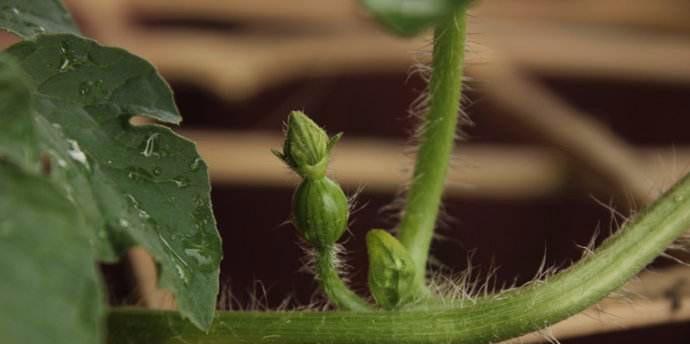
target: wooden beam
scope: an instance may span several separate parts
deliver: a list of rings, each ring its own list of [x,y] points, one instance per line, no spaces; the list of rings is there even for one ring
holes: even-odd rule
[[[623,302],[619,304],[598,308],[593,308],[578,314],[543,331],[533,333],[504,343],[533,343],[552,342],[550,338],[564,339],[646,327],[690,321],[690,296],[674,301],[681,305],[675,310],[672,306],[673,300],[637,300],[633,302]]]
[[[108,44],[121,46],[149,59],[171,80],[190,82],[230,101],[239,101],[256,95],[260,91],[298,78],[372,72],[406,72],[415,62],[415,51],[428,49],[429,36],[411,40],[392,37],[365,20],[354,1],[336,0],[326,3],[314,0],[301,0],[302,6],[274,0],[255,2],[203,0],[191,2],[184,0],[132,0],[128,2],[69,0],[73,7],[81,8],[86,26],[95,28],[94,33]],[[642,9],[663,7],[663,13],[674,16],[682,15],[687,6],[672,0],[664,0],[664,5],[650,4],[623,5],[617,0],[607,0],[612,4],[607,10],[597,1],[596,11],[584,6],[561,16],[572,16],[582,19],[565,22],[557,20],[559,11],[575,6],[569,2],[530,0],[510,5],[511,1],[501,0],[500,4],[480,5],[469,23],[471,48],[468,71],[472,73],[472,64],[490,62],[494,51],[518,66],[542,74],[563,77],[588,77],[689,84],[690,75],[690,39],[685,35],[668,35],[642,31],[638,33],[620,25],[591,25],[586,19],[590,12],[605,11],[598,16],[603,23],[609,12],[653,16]],[[239,32],[225,32],[188,28],[144,28],[129,21],[139,11],[173,19],[177,16],[227,21],[245,14],[259,29]],[[319,23],[302,23],[305,29],[284,33],[260,29],[279,24],[280,18],[300,21],[306,15]]]
[[[471,197],[495,199],[524,199],[544,197],[573,188],[573,182],[587,188],[590,182],[573,180],[575,166],[568,164],[566,159],[554,150],[525,147],[487,146],[464,144],[457,149],[447,184],[447,195],[455,197]],[[297,182],[297,178],[289,171],[270,153],[270,149],[282,147],[282,137],[279,133],[251,132],[181,131],[185,135],[197,142],[200,153],[209,164],[211,177],[214,183],[289,187]],[[344,186],[352,190],[362,186],[371,192],[393,193],[399,190],[408,180],[412,164],[412,157],[406,154],[406,145],[400,141],[386,141],[346,137],[336,147],[330,171]],[[651,183],[660,189],[665,189],[681,176],[690,166],[690,148],[635,150],[642,159]]]
[[[548,145],[565,153],[573,162],[614,188],[620,199],[631,199],[631,205],[647,205],[659,196],[659,190],[654,190],[642,161],[632,149],[630,145],[594,116],[582,112],[569,105],[548,88],[531,79],[529,75],[520,71],[509,63],[501,63],[497,60],[490,68],[478,68],[480,78],[486,82],[482,84],[482,93],[498,106],[508,110],[503,113],[506,121],[535,135]]]
[[[519,19],[526,22],[543,21],[572,22],[584,24],[630,26],[655,29],[680,30],[689,30],[690,26],[686,13],[690,10],[689,2],[682,0],[581,0],[577,1],[525,0],[517,2],[510,0],[491,0],[477,3],[472,10],[473,14],[483,17]],[[134,14],[173,17],[197,17],[226,20],[265,20],[314,23],[318,22],[351,21],[362,21],[364,11],[357,0],[331,0],[327,2],[319,0],[294,0],[289,2],[278,0],[264,0],[257,2],[238,0],[197,0],[192,2],[185,0],[127,0],[122,2]]]

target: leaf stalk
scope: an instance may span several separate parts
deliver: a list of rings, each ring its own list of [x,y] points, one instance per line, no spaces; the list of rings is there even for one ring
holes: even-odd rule
[[[416,159],[412,182],[408,192],[402,219],[398,229],[400,242],[407,248],[415,265],[415,285],[420,294],[428,294],[425,282],[427,260],[441,202],[450,159],[454,145],[460,107],[461,91],[463,72],[466,23],[466,8],[462,5],[455,13],[444,20],[435,28],[431,79],[428,88],[430,104],[421,127],[420,143]]]

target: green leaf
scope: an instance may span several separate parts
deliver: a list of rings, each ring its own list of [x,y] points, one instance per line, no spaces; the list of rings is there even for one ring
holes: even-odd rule
[[[431,27],[451,13],[454,13],[455,9],[460,6],[466,6],[471,0],[361,0],[362,4],[368,9],[379,22],[394,33],[403,36],[413,36]]]
[[[1,118],[0,125],[0,156],[7,156],[17,164],[27,169],[38,170],[38,147],[36,143],[36,135],[32,122],[25,120],[31,117],[31,106],[32,98],[28,81],[19,67],[6,55],[0,55],[0,114]]]
[[[11,116],[23,118],[22,126],[31,126],[36,135],[31,143],[44,158],[50,161],[50,178],[76,206],[90,231],[90,240],[101,261],[113,261],[130,246],[141,245],[150,252],[161,266],[160,283],[162,287],[173,290],[180,312],[200,328],[208,328],[213,318],[217,291],[221,246],[210,204],[210,189],[206,165],[199,156],[194,145],[167,128],[158,125],[132,126],[128,121],[135,113],[167,124],[181,121],[168,86],[149,63],[121,49],[103,47],[92,41],[72,35],[42,35],[11,47],[8,51],[19,63],[26,75],[31,91],[33,111],[29,114]],[[1,113],[0,132],[9,132],[6,127],[6,113]],[[8,140],[27,141],[25,136],[15,134]],[[14,151],[10,157],[20,155],[19,151]]]
[[[65,9],[60,0],[0,0],[0,28],[13,33],[23,38],[29,38],[39,34],[50,33],[66,33],[79,34],[79,30],[74,23],[71,16]]]
[[[101,284],[94,260],[92,248],[88,241],[88,232],[72,203],[51,182],[39,176],[26,173],[18,166],[0,159],[0,343],[42,344],[46,343],[63,344],[95,344],[103,342],[104,315],[105,311]]]

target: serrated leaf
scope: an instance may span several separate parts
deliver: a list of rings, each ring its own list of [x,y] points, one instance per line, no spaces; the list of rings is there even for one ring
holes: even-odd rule
[[[362,4],[368,9],[379,22],[394,33],[403,36],[413,36],[431,27],[450,13],[460,6],[466,6],[470,0],[361,0]]]
[[[74,23],[71,16],[65,9],[60,0],[0,0],[0,28],[13,33],[23,38],[29,38],[39,34],[50,33],[66,33],[79,34],[79,30]]]
[[[95,344],[103,342],[104,314],[104,303],[101,284],[96,267],[91,246],[88,241],[88,232],[72,203],[64,197],[61,191],[43,177],[26,173],[21,167],[0,159],[0,343],[45,344]]]
[[[221,246],[210,204],[210,189],[206,165],[200,158],[194,145],[165,127],[156,125],[132,126],[128,120],[136,114],[167,123],[179,123],[181,119],[176,109],[170,89],[149,63],[121,49],[103,47],[92,41],[72,35],[42,35],[7,49],[26,74],[31,90],[33,113],[22,118],[33,126],[39,153],[50,161],[50,178],[77,207],[91,231],[90,238],[100,260],[113,261],[132,245],[142,245],[153,255],[162,268],[160,276],[161,286],[174,292],[180,312],[201,328],[208,328],[213,317],[217,292]],[[0,123],[0,131],[5,132],[4,119]],[[10,139],[26,139],[18,136]]]

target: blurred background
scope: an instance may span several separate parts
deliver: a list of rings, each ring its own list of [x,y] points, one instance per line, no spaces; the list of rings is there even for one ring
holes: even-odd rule
[[[484,279],[494,266],[497,284],[529,281],[541,265],[565,267],[581,256],[583,248],[597,232],[600,240],[685,173],[690,168],[690,2],[686,0],[521,0],[478,1],[471,12],[467,70],[463,107],[474,123],[464,125],[449,179],[439,239],[432,246],[435,270],[453,275],[472,265],[477,279]],[[418,121],[408,110],[425,87],[423,68],[415,68],[430,58],[430,36],[414,39],[398,39],[381,30],[353,0],[225,0],[67,0],[67,4],[86,34],[106,44],[123,47],[152,61],[171,84],[185,122],[178,131],[194,140],[210,167],[215,211],[225,250],[221,280],[223,292],[235,308],[262,307],[275,308],[288,300],[290,307],[311,302],[318,287],[311,276],[302,271],[304,253],[289,220],[291,194],[297,181],[269,151],[282,145],[281,126],[290,110],[303,110],[332,133],[346,133],[335,152],[331,173],[351,195],[359,190],[359,210],[354,216],[345,245],[353,288],[365,291],[367,266],[364,235],[371,228],[394,228],[397,212],[392,206],[411,171],[410,137]],[[687,343],[690,330],[690,271],[659,259],[653,273],[645,273],[628,288],[636,293],[624,302],[608,301],[601,304],[602,312],[574,318],[552,330],[562,343],[658,342]],[[104,267],[113,305],[136,302],[135,286],[127,263]]]

